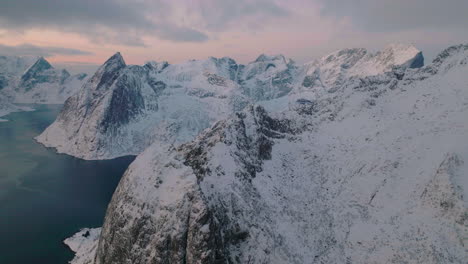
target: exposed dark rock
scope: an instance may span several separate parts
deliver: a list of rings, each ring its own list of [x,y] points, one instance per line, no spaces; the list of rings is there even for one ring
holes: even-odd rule
[[[53,82],[56,77],[47,73],[47,71],[54,68],[42,57],[41,57],[21,76],[21,87],[23,87],[25,91],[31,90],[36,84],[49,82]]]
[[[424,66],[424,57],[422,53],[423,52],[419,52],[416,56],[413,61],[409,66],[409,68],[420,68]]]
[[[104,116],[101,122],[101,128],[103,133],[106,133],[109,128],[117,129],[120,126],[129,122],[133,118],[142,113],[145,107],[143,96],[141,94],[141,76],[128,75],[124,75],[119,78],[115,84],[116,88],[112,92],[111,100],[108,108],[106,108]]]

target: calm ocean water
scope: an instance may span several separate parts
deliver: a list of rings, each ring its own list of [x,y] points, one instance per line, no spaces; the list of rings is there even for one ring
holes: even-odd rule
[[[41,105],[33,107],[38,111],[14,113],[4,117],[10,122],[0,122],[0,264],[66,264],[74,255],[61,243],[63,239],[72,235],[82,227],[101,227],[106,208],[117,185],[124,171],[135,157],[127,157],[106,161],[86,161],[60,154],[56,154],[54,150],[45,148],[32,139],[42,132],[53,121],[60,110],[61,105]]]

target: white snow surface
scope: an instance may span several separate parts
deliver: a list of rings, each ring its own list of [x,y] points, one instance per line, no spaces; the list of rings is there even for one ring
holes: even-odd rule
[[[83,228],[78,232],[71,237],[64,240],[63,242],[74,252],[75,252],[75,256],[73,260],[68,263],[72,264],[89,264],[93,263],[94,259],[93,259],[96,251],[100,233],[101,233],[101,228]]]
[[[316,96],[312,101],[304,100],[289,104],[287,110],[269,113],[271,119],[264,117],[262,107],[250,107],[204,131],[193,142],[177,147],[155,142],[132,163],[119,185],[110,205],[97,251],[98,263],[111,263],[112,257],[126,256],[112,263],[127,263],[131,260],[146,263],[163,259],[165,255],[158,250],[169,240],[186,246],[172,248],[174,259],[184,258],[187,263],[198,263],[193,254],[209,258],[214,251],[208,247],[213,230],[221,229],[220,234],[246,234],[230,244],[226,235],[225,254],[234,263],[465,263],[468,258],[468,208],[467,204],[468,124],[468,44],[445,49],[430,65],[420,69],[407,69],[402,77],[399,71],[368,77],[352,77],[343,84]],[[134,237],[135,233],[140,239],[127,246]]]
[[[71,109],[65,109],[56,121],[36,139],[46,146],[56,148],[58,152],[64,153],[85,159],[108,159],[128,155],[138,155],[153,142],[185,143],[191,140],[204,129],[238,111],[250,103],[258,103],[271,111],[284,111],[298,99],[311,100],[346,82],[350,78],[357,76],[363,77],[391,71],[393,66],[407,67],[421,54],[414,46],[392,45],[379,52],[371,55],[365,49],[342,50],[306,65],[297,66],[294,62],[281,55],[272,56],[262,55],[248,65],[242,65],[229,58],[210,58],[206,60],[192,60],[180,64],[170,65],[165,62],[150,62],[143,66],[127,66],[119,54],[120,59],[107,61],[70,101]],[[125,112],[124,107],[129,108],[129,104],[135,109],[127,112],[128,118],[117,117],[111,118],[109,112]],[[117,106],[116,100],[121,100],[122,89],[130,100]],[[111,70],[104,70],[108,65],[116,62],[123,67]],[[106,71],[115,73],[116,78],[104,79]],[[103,132],[103,123],[112,128]],[[127,82],[124,89],[120,83]]]

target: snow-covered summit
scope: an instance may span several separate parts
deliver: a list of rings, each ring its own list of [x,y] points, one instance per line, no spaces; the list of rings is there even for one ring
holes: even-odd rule
[[[305,75],[302,82],[302,86],[308,88],[318,87],[331,88],[338,85],[342,85],[344,81],[355,76],[359,76],[363,77],[376,75],[391,71],[393,67],[410,68],[418,68],[424,66],[424,59],[421,51],[410,45],[392,44],[380,51],[372,54],[365,49],[360,48],[339,50],[328,55],[318,60],[307,63],[304,68]]]
[[[386,64],[387,67],[392,65],[402,65],[407,66],[410,68],[419,68],[424,66],[424,59],[421,55],[423,53],[413,45],[407,45],[399,43],[394,43],[396,44],[391,44],[387,46],[384,50],[376,55],[377,58],[385,63],[382,64]]]
[[[356,65],[351,72],[352,75],[362,75],[367,76],[380,74],[391,70],[395,66],[407,68],[419,68],[424,66],[424,58],[421,51],[411,45],[395,44],[391,44],[385,48],[381,51],[374,54],[370,54]]]
[[[126,66],[126,64],[120,52],[117,52],[109,58],[97,71],[97,73],[100,72],[110,72],[118,70]]]
[[[257,59],[253,62],[267,62],[271,61],[284,60],[282,61],[286,62],[286,58],[284,57],[285,56],[280,54],[276,55],[272,55],[262,54],[257,57]]]
[[[144,66],[148,68],[153,68],[151,69],[159,73],[166,68],[170,64],[166,61],[159,62],[153,61],[147,61]]]
[[[432,64],[432,68],[436,68],[446,71],[455,66],[459,65],[466,65],[468,62],[468,44],[460,44],[462,45],[452,46],[446,49],[442,52],[433,60]]]
[[[36,74],[53,68],[51,64],[42,57],[40,57],[35,63],[28,68],[24,74],[23,73],[22,79],[27,79],[31,77],[29,76],[33,76]]]

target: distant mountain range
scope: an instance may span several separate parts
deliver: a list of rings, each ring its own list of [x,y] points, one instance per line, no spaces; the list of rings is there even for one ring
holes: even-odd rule
[[[72,75],[65,69],[59,70],[54,68],[47,60],[42,57],[35,58],[29,57],[0,56],[0,96],[6,97],[10,101],[16,103],[35,103],[60,104],[80,89],[82,85],[87,79],[87,74],[82,74]]]

